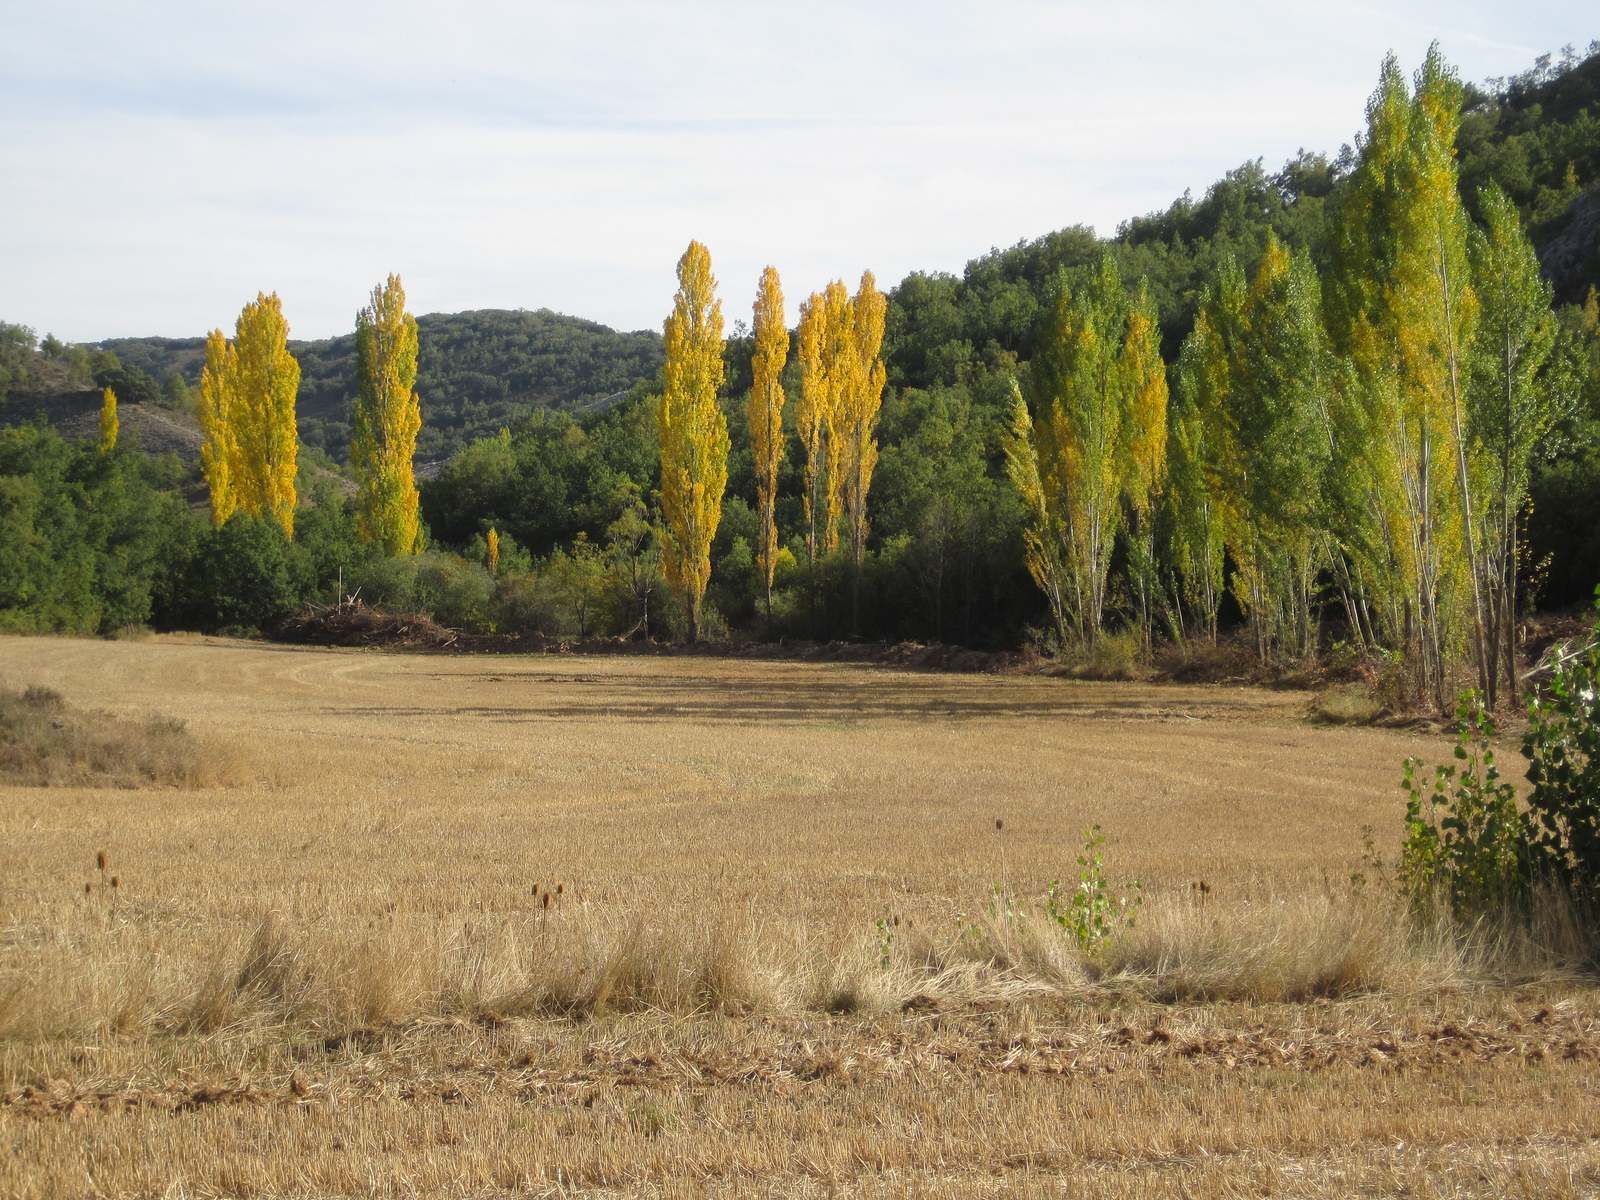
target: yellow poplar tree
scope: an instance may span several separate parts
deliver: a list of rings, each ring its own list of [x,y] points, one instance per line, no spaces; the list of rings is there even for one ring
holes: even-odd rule
[[[350,456],[358,481],[356,516],[358,532],[364,540],[380,544],[389,555],[410,555],[420,548],[419,498],[413,475],[413,459],[421,422],[419,400],[414,388],[417,373],[418,333],[416,320],[406,309],[405,293],[399,276],[391,274],[384,285],[373,290],[370,304],[358,312],[356,337],[357,387]]]
[[[818,522],[825,507],[825,463],[827,431],[830,422],[831,400],[824,372],[823,349],[827,336],[827,304],[824,294],[816,291],[801,306],[797,337],[801,376],[801,395],[796,407],[796,424],[799,437],[806,454],[802,502],[807,531],[808,562],[815,563],[819,546]]]
[[[679,285],[672,312],[664,324],[665,346],[664,387],[659,409],[662,516],[667,532],[664,560],[668,579],[685,590],[690,641],[698,641],[703,598],[710,579],[710,546],[719,522],[728,469],[729,440],[726,419],[716,399],[724,374],[721,308],[707,248],[692,240],[677,266]]]
[[[754,306],[755,351],[752,360],[752,382],[747,412],[756,480],[759,523],[757,560],[765,586],[767,615],[770,620],[778,540],[775,514],[778,474],[784,451],[782,420],[784,397],[781,376],[788,355],[789,337],[784,320],[784,304],[778,271],[769,265],[762,273]]]
[[[1132,512],[1129,529],[1130,573],[1137,597],[1142,631],[1147,648],[1153,640],[1153,594],[1159,585],[1151,507],[1165,480],[1168,436],[1167,412],[1169,395],[1165,366],[1161,357],[1158,316],[1145,281],[1141,280],[1129,309],[1119,370],[1126,393],[1126,464],[1124,468],[1124,495]]]
[[[500,552],[500,540],[496,529],[492,526],[488,531],[486,538],[486,568],[491,576],[497,575]]]
[[[234,343],[238,442],[241,473],[240,508],[272,517],[290,538],[294,530],[298,441],[295,406],[300,376],[299,365],[287,348],[288,326],[277,294],[261,294],[239,315]]]
[[[845,432],[843,491],[849,521],[853,561],[859,571],[862,564],[868,527],[867,499],[878,455],[876,428],[886,377],[886,368],[880,356],[887,310],[887,298],[877,290],[872,272],[865,271],[853,302],[851,328],[855,361],[843,380],[849,386],[841,391],[841,425]]]
[[[299,365],[287,349],[288,328],[278,295],[262,293],[239,314],[232,343],[228,343],[219,329],[208,336],[201,385],[200,421],[203,433],[202,464],[211,491],[213,522],[220,526],[236,511],[269,516],[292,538],[294,526],[298,440],[295,406],[300,376]]]
[[[829,283],[824,293],[824,323],[822,353],[823,386],[827,397],[826,420],[826,473],[824,490],[823,551],[828,555],[837,550],[840,542],[840,527],[845,508],[850,436],[850,417],[846,409],[856,391],[860,364],[855,334],[855,309],[848,290],[841,280]]]
[[[877,288],[871,270],[864,272],[850,309],[848,360],[841,371],[838,408],[841,445],[843,502],[848,523],[853,568],[852,603],[853,623],[858,624],[859,588],[869,528],[867,502],[878,453],[876,430],[887,372],[880,356],[887,310],[887,299]]]
[[[221,330],[217,328],[206,337],[205,362],[201,375],[198,417],[203,437],[201,449],[202,469],[209,488],[213,525],[224,525],[239,506],[235,471],[239,455],[234,421],[233,402],[236,357]]]
[[[119,431],[119,421],[117,411],[117,398],[112,388],[106,387],[103,392],[102,404],[99,416],[99,449],[102,454],[109,454],[115,449]]]

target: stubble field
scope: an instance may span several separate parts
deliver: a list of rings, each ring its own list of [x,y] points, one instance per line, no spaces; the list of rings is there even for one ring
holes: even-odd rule
[[[1530,961],[1522,971],[1413,927],[1374,881],[1354,888],[1367,825],[1385,850],[1398,838],[1400,760],[1447,753],[1438,735],[1310,725],[1305,694],[1215,687],[1142,686],[700,658],[431,656],[307,650],[184,637],[131,642],[0,639],[0,683],[54,687],[73,704],[128,717],[180,717],[218,759],[225,787],[114,789],[0,787],[0,1195],[1059,1195],[1593,1195],[1600,1191],[1600,1006],[1590,985]],[[1086,952],[1040,914],[1051,881],[1075,887],[1083,829],[1100,824],[1114,893],[1142,896],[1134,925]]]

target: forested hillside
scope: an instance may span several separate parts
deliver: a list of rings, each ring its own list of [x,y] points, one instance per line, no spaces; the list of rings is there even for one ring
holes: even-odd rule
[[[543,310],[484,310],[420,316],[419,390],[424,422],[417,453],[422,460],[442,459],[475,438],[488,435],[539,408],[581,413],[602,406],[640,380],[652,378],[661,365],[661,338],[654,332],[619,333],[604,325]],[[342,461],[347,458],[351,407],[355,393],[355,337],[353,333],[336,338],[289,343],[302,371],[298,408],[301,439]],[[123,364],[159,380],[178,370],[191,388],[197,384],[204,355],[204,338],[113,338],[98,345],[115,353]]]
[[[1197,199],[1185,194],[1164,211],[1127,220],[1108,242],[1079,225],[973,259],[961,274],[913,272],[891,292],[886,347],[890,386],[921,387],[954,383],[973,368],[1029,356],[1044,296],[1060,271],[1088,267],[1109,243],[1125,279],[1148,278],[1161,319],[1164,352],[1170,359],[1189,330],[1199,292],[1226,252],[1249,262],[1259,256],[1269,229],[1290,247],[1307,246],[1324,266],[1326,217],[1356,159],[1349,146],[1332,155],[1305,151],[1274,173],[1258,159],[1239,166]],[[419,381],[424,423],[417,450],[422,460],[437,460],[539,408],[582,413],[655,376],[663,356],[656,331],[621,333],[596,323],[543,310],[476,310],[420,317]],[[1458,145],[1462,191],[1474,216],[1480,186],[1497,182],[1517,204],[1561,301],[1579,304],[1600,273],[1600,54],[1546,57],[1528,73],[1468,88]],[[354,335],[290,344],[303,370],[299,405],[301,438],[341,462],[346,455],[353,395]],[[158,382],[177,369],[192,388],[203,356],[203,338],[114,338],[98,344]]]
[[[1146,653],[1156,637],[1254,624],[1262,647],[1292,655],[1346,638],[1397,646],[1411,636],[1402,598],[1375,637],[1365,606],[1379,575],[1407,565],[1391,534],[1410,520],[1454,529],[1452,513],[1401,516],[1410,493],[1382,455],[1400,362],[1430,421],[1451,412],[1461,459],[1434,467],[1465,494],[1501,470],[1501,539],[1510,563],[1451,567],[1481,593],[1492,567],[1526,607],[1582,604],[1600,576],[1600,242],[1600,43],[1511,79],[1465,88],[1431,55],[1432,105],[1449,111],[1436,145],[1417,135],[1460,258],[1451,287],[1472,273],[1489,321],[1526,302],[1528,363],[1514,382],[1541,414],[1514,448],[1516,479],[1485,458],[1497,365],[1486,339],[1453,341],[1449,389],[1417,366],[1444,335],[1425,329],[1422,283],[1394,283],[1387,245],[1422,245],[1397,212],[1426,191],[1413,162],[1402,180],[1370,134],[1331,156],[1303,151],[1274,173],[1257,160],[1102,239],[1080,225],[977,257],[959,274],[913,272],[885,295],[867,275],[854,301],[841,280],[809,298],[791,293],[765,360],[745,330],[696,352],[694,376],[711,389],[684,424],[710,440],[680,461],[727,471],[696,488],[662,472],[670,379],[660,334],[623,332],[545,311],[488,311],[418,317],[413,382],[394,376],[391,416],[407,428],[420,408],[420,436],[384,461],[421,517],[425,555],[380,555],[331,480],[313,489],[306,465],[337,465],[371,488],[352,435],[358,335],[270,347],[286,389],[283,445],[309,447],[273,469],[301,477],[300,509],[284,547],[235,527],[210,491],[217,528],[175,548],[190,589],[156,620],[255,625],[289,598],[359,583],[367,600],[428,610],[452,625],[579,635],[690,629],[665,553],[673,487],[709,507],[697,530],[707,632],[760,629],[766,636],[905,638],[994,646],[1072,642],[1056,585],[1040,583],[1040,528],[1053,522],[1016,457],[1051,419],[1076,438],[1097,413],[1050,414],[1087,396],[1148,424],[1144,449],[1114,429],[1094,478],[1121,479],[1093,553],[1091,643],[1101,627],[1131,629]],[[125,408],[129,446],[149,444],[142,408],[196,409],[202,340],[121,339],[90,348],[0,325],[0,424],[73,410],[72,433],[92,438],[102,387]],[[172,485],[166,475],[112,470],[33,443],[18,435],[12,465],[43,455],[61,468],[26,496]],[[233,605],[256,585],[216,589],[214,565],[265,554],[285,576],[260,609]],[[744,321],[758,281],[721,277],[719,296],[729,323]],[[818,478],[841,479],[855,456],[822,519],[849,542],[816,545]],[[1375,99],[1411,112],[1400,67],[1388,61]],[[882,321],[881,341],[839,358],[864,313]],[[782,415],[775,443],[750,423],[756,393]],[[881,372],[872,406],[852,417],[839,405]],[[1132,356],[1096,373],[1084,364],[1091,343]],[[211,347],[221,391],[234,387],[224,336]],[[1080,473],[1077,449],[1060,442],[1041,450]],[[1268,562],[1261,547],[1294,541],[1293,563]],[[292,329],[294,298],[262,297]],[[47,606],[30,598],[13,605],[27,623]],[[1501,277],[1481,261],[1498,237]],[[1084,489],[1047,480],[1063,504]],[[1454,380],[1464,367],[1471,415]],[[27,502],[41,521],[54,502]],[[71,406],[43,402],[73,389]],[[1269,619],[1261,598],[1285,601]],[[1147,480],[1129,464],[1147,454]]]

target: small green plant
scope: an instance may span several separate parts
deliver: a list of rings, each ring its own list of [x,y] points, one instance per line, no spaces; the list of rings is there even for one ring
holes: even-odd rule
[[[1598,623],[1587,646],[1569,654],[1555,667],[1546,694],[1529,703],[1529,727],[1522,745],[1528,760],[1530,838],[1539,863],[1586,906],[1600,903],[1600,627]],[[1600,612],[1600,592],[1597,588],[1597,616]]]
[[[874,926],[877,938],[879,963],[883,969],[888,969],[892,962],[893,947],[899,922],[898,916],[887,918],[880,917],[875,921]]]
[[[1466,691],[1458,702],[1455,764],[1437,766],[1427,788],[1419,772],[1421,761],[1411,756],[1405,760],[1402,784],[1408,795],[1399,875],[1415,904],[1445,903],[1457,919],[1470,920],[1517,905],[1525,897],[1529,878],[1529,828],[1518,806],[1514,785],[1501,779],[1493,747],[1496,728],[1477,691]]]
[[[1076,887],[1069,891],[1058,881],[1051,881],[1045,897],[1045,914],[1075,940],[1080,949],[1087,953],[1094,953],[1119,929],[1133,927],[1136,912],[1143,902],[1139,881],[1133,881],[1129,895],[1114,895],[1105,873],[1102,851],[1105,841],[1101,827],[1096,823],[1085,831],[1083,846],[1077,857],[1078,879]]]

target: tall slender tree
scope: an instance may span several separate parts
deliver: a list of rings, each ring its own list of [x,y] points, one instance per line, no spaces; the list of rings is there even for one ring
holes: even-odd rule
[[[1158,315],[1145,282],[1141,281],[1128,308],[1119,369],[1124,395],[1127,426],[1124,441],[1126,460],[1122,467],[1123,494],[1129,508],[1128,555],[1141,632],[1147,648],[1153,639],[1155,593],[1160,587],[1151,510],[1166,477],[1168,432],[1167,411],[1169,397],[1165,365],[1161,357]]]
[[[810,564],[816,563],[821,542],[819,523],[825,519],[827,478],[826,465],[828,427],[831,422],[832,399],[824,367],[824,346],[828,337],[828,317],[826,296],[815,291],[802,305],[797,333],[798,353],[801,371],[801,393],[796,408],[797,433],[805,452],[802,504],[806,530],[807,557]]]
[[[1418,690],[1444,711],[1446,655],[1463,637],[1465,620],[1482,611],[1481,590],[1469,548],[1475,539],[1465,458],[1461,366],[1470,345],[1476,305],[1464,265],[1465,225],[1456,188],[1454,145],[1462,88],[1432,47],[1411,91],[1392,54],[1386,59],[1367,113],[1367,128],[1356,169],[1340,197],[1333,227],[1334,270],[1327,289],[1328,324],[1335,349],[1348,360],[1340,425],[1354,439],[1367,481],[1366,536],[1353,539],[1380,594],[1379,611],[1390,637],[1402,641],[1415,665]],[[1485,670],[1481,637],[1473,637],[1480,674]]]
[[[414,388],[417,373],[418,333],[416,320],[406,309],[406,298],[400,278],[392,273],[383,285],[374,289],[369,304],[359,311],[356,322],[357,384],[351,443],[351,460],[357,479],[356,521],[361,538],[382,546],[389,556],[409,555],[420,549],[419,497],[413,474],[413,460],[421,421],[419,400]]]
[[[287,348],[288,326],[276,293],[261,294],[240,313],[226,379],[232,384],[226,395],[225,417],[232,430],[237,455],[233,473],[239,509],[273,518],[288,536],[293,537],[297,500],[296,487],[298,440],[295,406],[300,376],[299,365]]]
[[[109,454],[116,448],[120,425],[117,408],[117,396],[110,386],[104,388],[99,416],[99,449],[102,454]]]
[[[852,342],[847,351],[855,358],[842,373],[838,409],[842,446],[842,487],[853,569],[852,586],[852,624],[859,633],[859,594],[869,527],[868,502],[873,473],[878,460],[877,425],[887,373],[881,356],[888,300],[877,288],[871,270],[864,272],[851,305],[850,333]]]
[[[1068,576],[1062,599],[1078,638],[1091,642],[1098,638],[1106,605],[1108,568],[1120,525],[1131,423],[1128,410],[1132,392],[1127,385],[1124,354],[1129,299],[1109,253],[1083,287],[1073,290],[1064,285],[1055,304],[1046,337],[1028,372],[1034,437],[1043,494],[1065,539],[1063,554]]]
[[[1031,577],[1047,599],[1058,645],[1065,645],[1071,634],[1074,617],[1068,595],[1069,577],[1064,555],[1067,542],[1059,505],[1046,496],[1032,418],[1019,386],[1014,380],[1011,419],[1002,441],[1008,477],[1021,502],[1025,515],[1023,530],[1025,562]]]
[[[759,527],[758,532],[757,563],[764,586],[767,619],[772,616],[772,596],[778,547],[776,504],[778,474],[785,450],[783,422],[784,392],[781,377],[789,353],[789,336],[784,318],[784,303],[778,271],[770,265],[762,273],[754,306],[754,354],[752,360],[752,384],[749,396],[747,414],[755,470]]]
[[[823,538],[823,551],[831,556],[839,547],[849,481],[853,417],[848,408],[860,388],[859,377],[861,366],[855,330],[855,307],[843,281],[834,280],[824,290],[824,331],[821,351],[823,384],[826,395],[826,421]]]
[[[666,531],[665,562],[668,578],[684,589],[691,642],[699,639],[704,595],[710,579],[710,546],[718,525],[728,470],[729,441],[726,418],[717,401],[723,378],[723,319],[707,248],[692,240],[677,267],[679,285],[672,312],[664,324],[666,358],[658,419],[660,440],[661,508]]]
[[[1513,703],[1517,701],[1516,630],[1519,522],[1528,499],[1534,453],[1563,414],[1570,397],[1544,372],[1555,343],[1556,323],[1551,307],[1552,287],[1542,278],[1536,253],[1524,233],[1514,203],[1495,185],[1479,194],[1485,226],[1473,232],[1471,258],[1481,317],[1471,367],[1468,422],[1477,455],[1482,500],[1479,576],[1483,584],[1490,663],[1487,696],[1491,708],[1499,700],[1497,681],[1503,667],[1506,691]]]
[[[197,414],[203,437],[201,452],[203,474],[208,484],[213,525],[221,527],[239,507],[237,470],[239,455],[234,398],[235,392],[236,354],[221,330],[217,329],[207,335]]]

